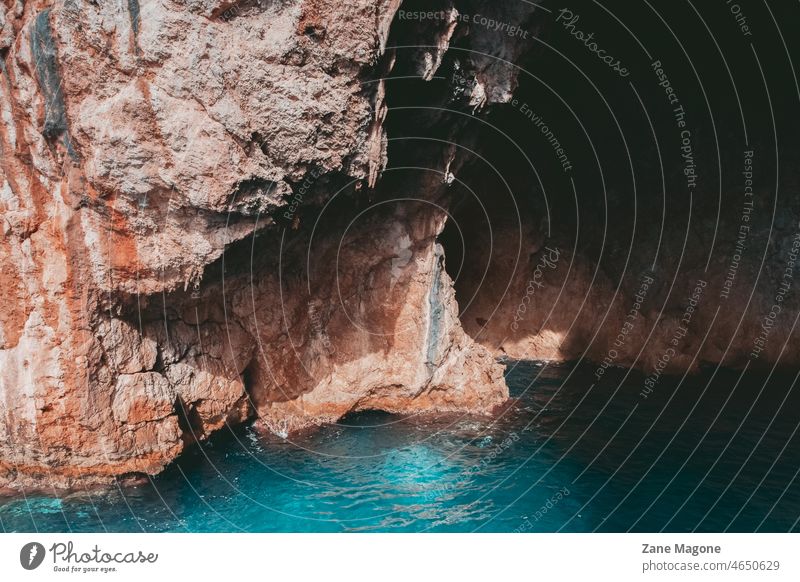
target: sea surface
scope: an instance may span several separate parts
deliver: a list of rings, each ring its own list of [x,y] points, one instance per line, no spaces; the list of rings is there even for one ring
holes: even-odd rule
[[[31,495],[0,499],[0,525],[4,531],[47,532],[449,532],[800,531],[800,434],[800,399],[794,374],[746,374],[712,370],[683,380],[662,378],[647,399],[640,395],[644,378],[631,372],[611,370],[596,384],[592,367],[555,367],[531,362],[507,362],[507,378],[514,400],[493,418],[454,415],[403,417],[370,411],[350,416],[337,425],[324,427],[289,440],[259,433],[250,426],[227,431],[191,451],[150,482],[140,486],[74,493],[63,497]]]

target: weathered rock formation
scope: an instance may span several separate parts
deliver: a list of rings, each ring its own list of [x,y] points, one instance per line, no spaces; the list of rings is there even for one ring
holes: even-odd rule
[[[60,486],[99,482],[134,472],[157,473],[191,441],[256,415],[277,433],[334,420],[353,410],[488,412],[507,396],[499,364],[461,330],[452,285],[437,238],[447,218],[433,187],[426,203],[390,203],[361,214],[362,199],[389,196],[372,190],[386,162],[385,80],[393,62],[385,47],[398,2],[253,2],[140,1],[103,3],[58,0],[54,2],[4,2],[0,11],[1,194],[3,239],[0,249],[0,279],[6,303],[0,316],[0,486]],[[306,208],[318,208],[319,224],[307,219]]]
[[[716,256],[706,263],[708,224],[657,234],[682,214],[649,212],[637,223],[622,209],[600,223],[602,204],[561,179],[554,199],[535,186],[528,153],[537,137],[519,100],[535,102],[539,91],[525,67],[537,55],[534,40],[540,12],[531,4],[471,1],[403,2],[399,0],[222,0],[37,1],[1,0],[0,10],[0,290],[0,487],[62,487],[109,482],[132,473],[158,473],[186,447],[220,428],[253,419],[279,434],[339,419],[350,411],[376,409],[409,414],[440,411],[488,413],[508,395],[497,356],[559,360],[589,358],[606,367],[622,365],[652,370],[670,347],[698,279],[705,281],[703,302],[724,285],[740,211],[721,217]],[[754,254],[737,263],[740,275],[721,313],[705,307],[693,316],[663,371],[691,370],[705,362],[743,366],[771,307],[796,231],[789,204],[782,206],[780,227],[755,226],[747,244],[766,244],[769,272],[753,295],[743,280],[762,258]],[[759,361],[778,362],[798,309],[794,295],[788,295]],[[632,305],[638,305],[634,325],[614,348]],[[603,203],[624,207],[623,195],[603,191]],[[413,13],[431,9],[442,17],[420,22]],[[698,212],[713,217],[716,201],[702,201]],[[652,269],[656,271],[642,301],[635,298]],[[623,237],[630,224],[640,224],[636,240]]]

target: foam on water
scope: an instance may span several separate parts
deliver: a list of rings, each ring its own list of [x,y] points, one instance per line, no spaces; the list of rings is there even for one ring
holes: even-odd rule
[[[589,391],[591,371],[510,363],[507,377],[515,402],[495,418],[450,416],[401,418],[377,412],[364,412],[295,439],[259,436],[251,427],[228,431],[185,456],[146,486],[71,494],[62,499],[31,495],[0,501],[0,521],[5,531],[591,531],[692,531],[797,530],[800,513],[800,443],[796,431],[800,398],[792,392],[782,408],[778,408],[793,379],[774,376],[759,397],[763,378],[744,379],[726,407],[721,408],[737,374],[718,373],[707,390],[705,376],[682,385],[664,380],[654,398],[643,401],[639,398],[640,379],[629,375],[619,391],[613,378]]]

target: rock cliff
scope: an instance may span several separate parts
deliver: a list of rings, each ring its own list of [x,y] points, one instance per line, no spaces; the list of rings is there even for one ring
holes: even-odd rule
[[[224,426],[257,416],[277,433],[336,420],[349,411],[370,408],[409,413],[435,410],[487,412],[507,396],[499,364],[461,330],[452,286],[437,239],[447,217],[441,205],[389,203],[368,212],[358,206],[386,166],[385,77],[393,64],[385,46],[399,0],[375,2],[135,1],[114,3],[61,0],[53,2],[4,2],[0,7],[0,108],[0,184],[3,238],[0,248],[0,279],[6,301],[0,320],[0,485],[57,487],[106,482],[122,474],[158,472],[189,444]],[[317,208],[318,222],[307,220],[307,207]]]
[[[663,372],[692,370],[705,363],[745,366],[791,259],[796,231],[791,204],[781,205],[779,227],[755,226],[747,244],[768,249],[736,261],[739,281],[719,307],[686,314],[701,280],[697,302],[719,296],[729,277],[740,212],[717,213],[720,235],[709,242],[708,224],[664,234],[664,222],[679,223],[683,206],[631,219],[623,194],[604,191],[603,202],[617,209],[599,222],[601,204],[562,176],[549,200],[528,155],[538,138],[521,102],[535,103],[545,93],[526,68],[538,56],[534,35],[545,16],[531,3],[376,0],[130,0],[124,3],[83,0],[1,0],[0,10],[0,290],[0,487],[66,487],[109,483],[126,475],[159,472],[189,445],[224,427],[254,419],[279,435],[340,419],[351,411],[376,409],[407,414],[442,411],[489,413],[509,396],[497,356],[552,360],[592,359],[601,368],[628,366]],[[762,365],[779,361],[794,330],[797,301],[788,292],[759,355]],[[757,289],[742,282],[761,264],[770,268]],[[672,355],[661,365],[678,329],[684,329]],[[713,217],[718,207],[705,200],[699,213]],[[622,236],[632,223],[640,228],[630,241]],[[434,10],[438,17],[420,21],[419,10]],[[770,203],[765,194],[758,207],[766,214]],[[660,209],[661,198],[650,196],[651,209]]]

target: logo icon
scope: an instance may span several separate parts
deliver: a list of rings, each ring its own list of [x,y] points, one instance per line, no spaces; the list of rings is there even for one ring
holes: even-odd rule
[[[23,546],[20,552],[20,562],[23,568],[27,570],[33,570],[40,566],[45,557],[45,549],[43,545],[37,542],[30,542]]]

